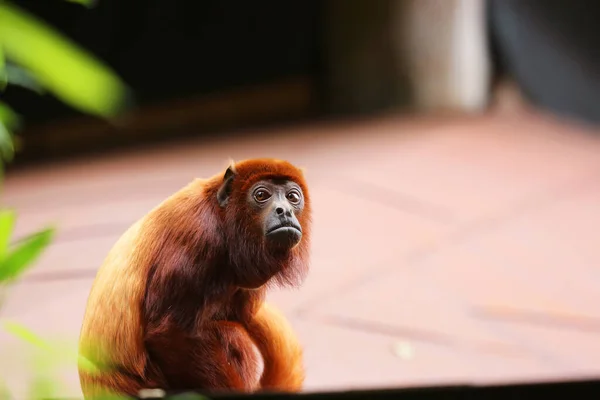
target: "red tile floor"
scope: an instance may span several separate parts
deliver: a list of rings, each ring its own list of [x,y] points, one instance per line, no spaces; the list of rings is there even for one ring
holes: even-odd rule
[[[44,337],[66,340],[65,356],[74,353],[85,301],[96,269],[121,232],[156,204],[195,177],[212,175],[232,159],[266,156],[285,158],[306,168],[314,205],[314,232],[312,272],[301,290],[272,292],[271,297],[288,315],[305,345],[308,390],[339,389],[465,382],[510,381],[600,375],[600,136],[592,129],[535,114],[470,118],[386,118],[356,123],[336,123],[272,130],[245,139],[184,143],[18,172],[7,177],[2,200],[19,211],[18,236],[54,222],[59,236],[35,267],[10,291],[0,317],[26,324]],[[31,369],[21,344],[0,332],[0,376],[19,394]],[[80,396],[75,364],[67,362],[62,372],[66,383],[62,396]]]

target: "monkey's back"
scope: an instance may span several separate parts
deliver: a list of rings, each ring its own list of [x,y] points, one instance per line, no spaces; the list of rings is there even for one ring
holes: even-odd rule
[[[173,211],[178,211],[178,205],[185,202],[191,197],[201,200],[208,180],[196,179],[163,201],[124,232],[111,249],[98,271],[91,288],[83,319],[79,342],[79,354],[98,366],[110,366],[113,370],[93,375],[80,365],[79,372],[80,380],[84,396],[97,393],[101,386],[121,391],[125,388],[153,383],[161,379],[158,372],[148,364],[146,349],[144,343],[144,319],[142,308],[153,257],[163,251],[159,237],[164,236],[164,229],[173,223],[169,218]],[[149,371],[158,376],[147,376]]]
[[[80,334],[79,347],[80,354],[97,366],[118,366],[135,375],[143,376],[145,367],[146,357],[143,343],[142,320],[140,302],[144,295],[147,272],[136,251],[140,229],[144,221],[143,218],[130,227],[119,239],[112,248],[98,271],[89,294]],[[89,385],[93,385],[94,379],[91,374],[80,366],[79,371],[82,388],[85,395]]]

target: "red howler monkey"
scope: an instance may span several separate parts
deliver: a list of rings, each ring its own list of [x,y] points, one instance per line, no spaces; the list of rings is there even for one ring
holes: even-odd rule
[[[96,366],[100,372],[79,371],[83,394],[88,399],[100,394],[113,393],[135,396],[140,389],[231,391],[251,392],[259,390],[300,391],[304,378],[301,346],[286,319],[264,301],[266,288],[271,284],[298,285],[308,270],[311,214],[308,190],[301,171],[286,161],[267,159],[253,159],[231,164],[224,172],[205,180],[197,179],[167,199],[126,231],[111,250],[98,272],[89,297],[80,337],[80,354]]]

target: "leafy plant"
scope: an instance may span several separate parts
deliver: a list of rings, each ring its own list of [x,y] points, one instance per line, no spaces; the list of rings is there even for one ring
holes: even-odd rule
[[[48,228],[33,234],[17,242],[15,246],[9,247],[9,240],[14,226],[15,214],[13,210],[2,210],[0,213],[0,283],[10,283],[32,265],[44,249],[50,242],[54,233],[54,228]]]
[[[0,90],[4,90],[10,84],[20,85],[39,92],[47,90],[67,104],[83,112],[102,117],[109,118],[117,114],[130,103],[131,97],[129,89],[108,67],[98,61],[93,56],[53,29],[41,20],[6,0],[0,0]],[[14,151],[12,134],[19,126],[20,118],[7,104],[0,102],[0,154],[4,162],[11,162]],[[90,4],[89,0],[74,0],[79,3]]]
[[[125,84],[108,68],[40,20],[6,0],[0,0],[0,92],[12,85],[20,85],[40,93],[47,90],[67,104],[89,114],[109,118],[117,114],[130,101],[129,91]],[[42,229],[10,245],[17,214],[12,210],[0,210],[0,308],[8,286],[34,265],[36,261],[51,242],[55,233],[55,228]],[[11,322],[4,322],[3,327],[7,332],[27,343],[36,351],[34,378],[28,395],[32,399],[55,397],[58,393],[57,380],[52,379],[52,373],[62,359],[64,349],[43,339],[22,325]],[[17,139],[13,133],[23,125],[19,115],[6,103],[0,102],[0,167],[13,160]],[[11,397],[5,385],[0,378],[0,400],[5,400]],[[78,360],[79,365],[93,367],[85,360]],[[88,5],[90,0],[68,0]]]

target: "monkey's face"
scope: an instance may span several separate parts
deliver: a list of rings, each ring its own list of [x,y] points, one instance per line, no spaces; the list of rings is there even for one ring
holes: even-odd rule
[[[229,166],[222,177],[216,176],[216,199],[221,210],[224,253],[228,255],[232,273],[235,274],[237,285],[246,288],[258,288],[275,277],[275,282],[294,285],[305,276],[308,264],[311,224],[311,204],[309,192],[301,171],[288,162],[269,159],[257,159],[242,162]]]
[[[293,181],[283,180],[279,181],[271,180],[261,180],[252,186],[247,193],[248,206],[259,216],[255,220],[259,224],[268,247],[281,250],[289,250],[296,246],[302,239],[302,227],[297,217],[304,209],[304,195],[299,185]]]

